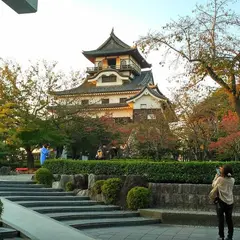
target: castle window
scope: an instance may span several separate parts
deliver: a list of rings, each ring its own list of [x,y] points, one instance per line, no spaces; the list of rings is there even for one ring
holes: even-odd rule
[[[107,59],[108,63],[108,66],[112,68],[116,68],[116,58],[109,58],[111,59]]]
[[[102,99],[102,104],[109,104],[109,99]]]
[[[120,103],[126,103],[127,98],[120,98]]]
[[[147,108],[147,104],[140,104],[140,109],[146,109]]]
[[[123,69],[127,67],[127,63],[126,60],[121,60],[121,69]]]
[[[82,100],[81,103],[83,105],[88,105],[89,104],[89,100],[85,99],[86,100]]]
[[[148,114],[147,117],[148,120],[151,120],[156,119],[156,115],[154,114]]]
[[[117,77],[115,75],[111,75],[109,76],[102,76],[102,83],[116,82],[117,81]]]

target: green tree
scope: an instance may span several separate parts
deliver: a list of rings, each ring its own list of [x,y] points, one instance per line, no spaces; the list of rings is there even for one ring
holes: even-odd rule
[[[49,113],[48,109],[51,99],[48,92],[58,87],[58,83],[62,78],[62,74],[55,71],[56,63],[39,62],[31,66],[24,71],[17,63],[2,61],[0,65],[0,121],[0,136],[6,145],[24,148],[27,154],[28,167],[30,168],[34,167],[34,160],[32,151],[42,143],[51,142],[49,143],[60,141],[63,139],[62,133],[55,126],[51,120],[52,117]]]
[[[207,77],[209,77],[222,87],[230,97],[236,112],[240,117],[240,90],[239,85],[240,59],[240,39],[239,34],[240,32],[239,15],[232,10],[228,8],[228,4],[235,2],[231,0],[210,0],[205,6],[196,4],[196,8],[193,12],[193,16],[180,17],[177,21],[172,21],[164,26],[160,32],[150,32],[147,36],[141,37],[138,43],[143,49],[146,52],[164,47],[164,55],[171,53],[176,54],[176,60],[184,60],[186,76],[192,84],[196,84]]]

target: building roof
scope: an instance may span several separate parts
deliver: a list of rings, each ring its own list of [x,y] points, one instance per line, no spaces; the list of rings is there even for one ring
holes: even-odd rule
[[[161,99],[168,100],[160,91],[156,86],[154,89],[148,86],[145,86],[140,92],[133,96],[127,99],[127,102],[131,102],[131,101],[139,96],[140,96],[147,88],[149,92],[154,96]]]
[[[97,49],[97,50],[101,51],[99,50],[114,49],[129,49],[132,47],[128,45],[118,38],[114,33],[114,29],[112,29],[112,30],[109,37],[104,43],[100,45]]]
[[[121,40],[115,35],[113,29],[108,39],[95,50],[85,51],[83,51],[83,55],[87,58],[92,62],[94,63],[94,58],[97,57],[111,56],[118,55],[130,55],[138,62],[142,69],[143,68],[150,68],[151,66],[142,56],[138,50],[137,48],[133,48],[128,45]]]
[[[92,85],[94,84],[88,82],[88,79],[85,79],[84,83],[78,87],[71,89],[62,91],[52,92],[50,93],[57,96],[71,95],[86,94],[105,93],[118,92],[139,91],[140,91],[146,86],[149,84],[154,84],[153,76],[151,70],[148,71],[142,71],[140,75],[139,76],[135,76],[133,80],[132,79],[130,83],[124,83],[123,85],[113,86],[100,86]]]
[[[67,109],[70,111],[79,110],[77,111],[82,111],[96,109],[108,109],[115,108],[113,109],[120,108],[130,108],[130,106],[126,103],[109,103],[107,104],[96,104],[82,105],[69,105]],[[52,109],[54,110],[59,109],[63,109],[63,107],[66,111],[66,107],[64,106],[62,106],[58,105],[60,106],[49,106],[48,109]]]

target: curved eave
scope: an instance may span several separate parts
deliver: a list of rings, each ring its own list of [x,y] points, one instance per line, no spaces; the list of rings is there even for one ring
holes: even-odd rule
[[[114,69],[104,69],[98,72],[94,75],[92,76],[88,76],[87,79],[90,80],[97,78],[99,74],[103,73],[104,72],[110,72],[110,71],[114,72],[119,76],[123,78],[128,78],[128,77],[120,73],[119,72],[118,70]]]
[[[150,94],[151,95],[155,98],[159,99],[160,100],[167,101],[167,98],[164,96],[159,96],[158,94],[154,93],[154,89],[153,91],[152,89],[148,87],[144,87],[140,92],[133,96],[126,100],[128,101],[125,102],[129,103],[133,102],[136,98],[138,98],[143,94],[146,89],[148,89],[148,90]]]
[[[96,50],[88,51],[83,51],[82,54],[88,59],[92,62],[94,63],[94,59],[97,57],[104,57],[118,55],[124,55],[128,54],[132,56],[139,64],[141,67],[142,68],[151,68],[152,65],[147,62],[140,53],[137,48],[132,49],[132,48],[130,49],[113,50],[107,51]]]
[[[91,107],[87,110],[90,111],[94,111],[95,110],[101,111],[105,110],[103,111],[108,110],[120,110],[129,109],[133,109],[129,106],[125,106],[127,107],[106,107],[92,108]]]
[[[57,97],[62,98],[60,97],[64,98],[76,96],[95,96],[108,95],[117,94],[115,95],[128,94],[137,93],[139,92],[139,88],[138,90],[134,90],[130,91],[129,90],[123,91],[119,91],[115,90],[117,91],[105,92],[99,92],[91,93],[93,92],[89,93],[88,92],[84,93],[77,93],[63,92],[65,93],[52,92],[51,95]]]

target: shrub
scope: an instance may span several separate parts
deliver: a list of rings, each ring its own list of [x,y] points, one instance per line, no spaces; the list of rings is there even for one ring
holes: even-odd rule
[[[35,174],[35,179],[38,184],[42,184],[46,186],[47,187],[51,187],[52,183],[54,178],[52,173],[46,168],[41,168],[37,170]]]
[[[128,208],[132,210],[136,210],[141,208],[145,208],[149,206],[150,202],[150,191],[148,188],[142,187],[134,187],[128,192],[127,199],[127,204]]]
[[[102,192],[102,187],[105,182],[105,180],[97,180],[94,184],[94,185],[92,189],[93,193],[96,194],[101,194]]]
[[[176,183],[211,183],[213,178],[216,173],[216,167],[225,163],[221,162],[179,162],[175,161],[171,162],[153,162],[142,160],[134,160],[102,161],[98,161],[94,160],[90,161],[58,160],[48,160],[44,163],[44,167],[48,168],[52,172],[58,174],[65,174],[69,175],[76,174],[90,174],[90,173],[98,175],[114,175],[118,176],[127,175],[138,175],[145,176],[149,182]],[[240,172],[240,162],[232,161],[227,164],[231,164],[235,173]],[[236,182],[236,184],[240,184],[240,177],[234,175]]]
[[[0,199],[0,220],[2,215],[4,209],[2,201]]]
[[[68,192],[73,191],[75,187],[73,183],[74,182],[68,181],[70,182],[67,182],[65,186],[65,190]]]
[[[102,192],[106,200],[106,203],[109,204],[116,204],[118,200],[119,195],[122,185],[122,180],[119,178],[112,178],[105,180],[105,181],[101,189],[102,189]]]
[[[10,175],[11,173],[11,168],[6,166],[2,166],[0,169],[0,175]]]

